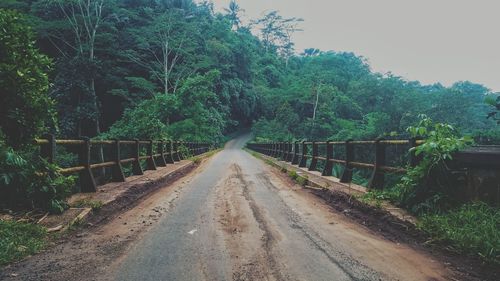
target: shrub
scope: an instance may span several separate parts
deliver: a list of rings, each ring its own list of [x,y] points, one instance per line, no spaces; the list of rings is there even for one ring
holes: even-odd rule
[[[57,171],[57,167],[41,159],[30,162],[17,152],[6,146],[0,142],[0,195],[0,205],[7,208],[19,209],[26,208],[37,208],[56,213],[62,212],[67,206],[64,200],[71,192],[74,181],[74,177],[64,177]]]
[[[48,95],[49,82],[47,72],[49,71],[51,62],[46,56],[41,54],[35,46],[33,33],[24,21],[23,17],[16,12],[0,9],[0,56],[0,87],[1,91],[0,116],[0,132],[6,134],[5,140],[8,145],[17,149],[31,142],[34,137],[44,132],[48,125],[55,125],[54,101]]]
[[[411,151],[422,158],[419,164],[415,167],[409,167],[407,173],[396,187],[400,189],[401,198],[400,199],[402,205],[415,213],[423,213],[452,207],[454,203],[453,198],[454,191],[459,179],[452,175],[447,165],[447,161],[452,160],[452,154],[468,145],[472,144],[472,138],[468,137],[459,137],[457,131],[451,125],[440,123],[435,123],[424,115],[420,115],[421,120],[418,125],[407,129],[412,137],[422,137],[425,139],[424,143],[418,146]]]

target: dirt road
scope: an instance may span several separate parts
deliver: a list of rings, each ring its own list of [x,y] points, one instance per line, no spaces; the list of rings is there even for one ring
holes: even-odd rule
[[[415,250],[408,246],[388,241],[366,228],[350,221],[341,214],[335,212],[316,196],[294,184],[290,180],[241,149],[246,139],[241,137],[227,144],[225,149],[207,161],[193,173],[173,186],[162,189],[135,208],[112,220],[97,231],[82,233],[75,239],[56,245],[54,249],[7,269],[0,276],[10,280],[451,280],[452,273],[442,264],[425,253]]]

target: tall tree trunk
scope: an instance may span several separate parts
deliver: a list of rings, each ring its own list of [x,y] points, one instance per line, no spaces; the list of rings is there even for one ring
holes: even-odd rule
[[[169,44],[168,39],[165,40],[164,51],[164,91],[165,95],[168,95],[168,89],[169,71],[168,57],[169,51]]]

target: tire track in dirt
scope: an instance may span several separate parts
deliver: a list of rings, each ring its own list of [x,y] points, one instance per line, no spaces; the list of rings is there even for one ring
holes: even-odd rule
[[[232,265],[232,280],[274,280],[279,281],[286,280],[290,280],[290,277],[283,274],[281,268],[273,254],[273,246],[276,240],[276,234],[272,232],[262,212],[257,206],[248,189],[248,184],[245,180],[241,171],[241,167],[233,163],[230,167],[230,175],[222,181],[217,190],[218,205],[216,210],[223,233],[225,237],[226,246],[230,253]]]

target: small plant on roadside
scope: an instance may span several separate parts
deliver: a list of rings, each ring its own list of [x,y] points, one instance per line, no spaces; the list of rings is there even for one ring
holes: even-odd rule
[[[83,208],[85,207],[90,208],[94,211],[99,211],[103,206],[104,205],[102,201],[98,200],[84,199],[80,200],[79,200],[72,204],[73,207],[79,208]]]
[[[423,213],[442,208],[448,208],[451,202],[450,194],[453,194],[456,183],[455,178],[451,176],[447,165],[447,161],[451,160],[453,153],[473,143],[472,137],[459,137],[457,131],[453,126],[442,123],[435,123],[429,118],[424,115],[420,115],[421,119],[417,126],[406,129],[412,137],[423,137],[425,142],[410,151],[422,159],[416,167],[409,167],[406,175],[401,180],[397,187],[400,191],[400,203],[415,213]]]
[[[299,177],[296,171],[292,170],[288,172],[288,176],[294,180],[297,180],[298,176]]]
[[[282,165],[280,167],[280,171],[283,173],[287,173],[287,169],[286,166]]]
[[[304,175],[300,176],[298,176],[296,180],[297,183],[302,186],[306,186],[308,183],[308,177]]]

